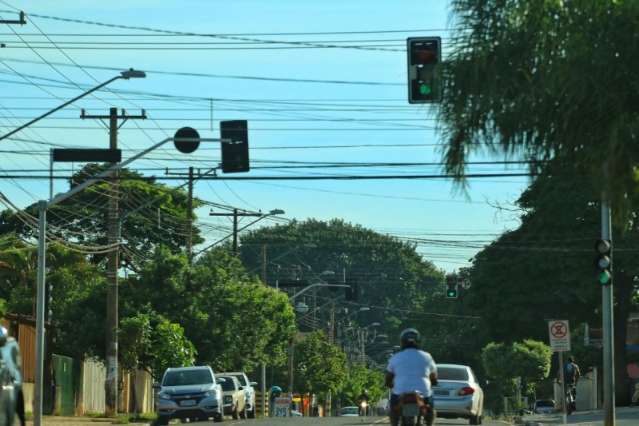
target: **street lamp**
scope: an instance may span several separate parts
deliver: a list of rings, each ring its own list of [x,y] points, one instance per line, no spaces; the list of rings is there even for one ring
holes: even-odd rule
[[[53,199],[49,202],[42,200],[38,203],[39,213],[39,227],[37,285],[36,307],[36,371],[33,407],[34,426],[41,426],[42,420],[42,403],[44,348],[44,310],[45,306],[44,294],[45,272],[46,265],[45,261],[46,239],[46,209],[58,203],[95,182],[95,180],[89,179],[83,184],[77,186],[72,190]],[[4,135],[0,136],[0,141],[9,137],[29,126],[43,119],[57,111],[119,79],[143,78],[147,75],[142,71],[131,69],[122,72],[118,75],[100,84],[24,124]]]
[[[60,203],[97,182],[101,179],[110,176],[118,170],[174,139],[170,137],[163,140],[122,162],[114,165],[95,176],[74,187],[65,193],[59,194],[49,201],[41,199],[38,203],[39,218],[38,223],[38,244],[37,251],[38,255],[37,278],[36,311],[36,368],[34,398],[33,404],[34,426],[42,426],[42,402],[44,355],[44,325],[46,262],[46,213],[49,208]],[[201,141],[207,142],[220,141],[220,139],[208,139],[202,138]]]
[[[42,119],[86,96],[119,79],[123,79],[128,80],[132,78],[145,78],[146,76],[145,72],[137,70],[131,69],[121,72],[120,75],[114,77],[100,84],[68,101],[49,111],[37,117],[4,135],[0,136],[0,141],[7,138],[29,126]]]

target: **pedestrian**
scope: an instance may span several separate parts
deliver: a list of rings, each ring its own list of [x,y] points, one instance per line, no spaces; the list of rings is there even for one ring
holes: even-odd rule
[[[22,365],[19,347],[17,341],[12,337],[10,337],[6,328],[0,325],[0,334],[4,343],[0,348],[0,356],[5,364],[8,368],[13,384],[14,389],[15,403],[16,401],[15,411],[18,416],[21,426],[26,426],[24,396],[22,386]]]

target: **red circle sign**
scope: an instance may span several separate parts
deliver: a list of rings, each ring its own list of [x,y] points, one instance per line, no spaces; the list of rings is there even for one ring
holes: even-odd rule
[[[556,322],[552,323],[550,328],[552,336],[559,339],[566,337],[567,333],[567,329],[566,325],[562,322]]]

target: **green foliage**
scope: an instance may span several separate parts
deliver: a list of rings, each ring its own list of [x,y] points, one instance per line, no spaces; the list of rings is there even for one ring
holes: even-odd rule
[[[606,159],[610,174],[607,188],[613,196],[613,204],[619,208],[627,203],[624,197],[634,186],[634,168],[639,159],[639,146],[636,142],[639,128],[639,78],[634,71],[639,65],[634,29],[639,21],[639,2],[627,0],[520,1],[485,0],[454,0],[452,4],[453,20],[457,28],[450,42],[453,48],[444,68],[444,88],[439,117],[447,142],[445,150],[448,171],[462,175],[470,153],[489,151],[538,159],[547,159],[569,153],[575,156],[574,164],[583,166],[600,190],[604,185],[602,161]],[[574,172],[570,163],[564,173]]]
[[[342,406],[355,405],[359,404],[359,397],[365,388],[368,392],[371,404],[378,401],[384,396],[387,390],[384,387],[384,376],[382,372],[377,370],[372,370],[361,364],[353,364],[348,366],[346,378],[342,387],[337,397],[340,399]]]
[[[122,244],[135,252],[150,253],[161,244],[174,252],[181,251],[186,245],[187,235],[186,231],[188,198],[187,193],[182,189],[172,188],[151,179],[140,180],[141,174],[123,168],[120,172],[121,180],[119,184],[120,198],[121,238]],[[48,210],[49,225],[60,225],[58,234],[65,239],[88,245],[101,245],[106,244],[108,201],[111,193],[110,182],[99,182]],[[18,216],[4,210],[0,216],[0,234],[14,232],[21,236],[29,238],[34,237],[37,231],[23,223]],[[84,168],[74,174],[69,184],[72,187],[103,171],[107,166],[96,164],[87,164]],[[140,269],[140,261],[128,254],[132,251],[123,251],[120,257],[123,265],[134,270]],[[193,244],[204,242],[198,229],[193,227]],[[31,204],[24,211],[37,217],[37,204]],[[91,256],[92,263],[100,264],[104,259],[105,254]],[[199,207],[201,203],[196,198],[193,202],[193,209]]]
[[[139,368],[147,370],[158,379],[168,367],[192,366],[194,362],[196,353],[194,346],[184,335],[184,330],[180,325],[170,322],[159,314],[152,312],[146,313],[140,313],[133,317],[126,318],[120,321],[119,343],[121,347],[120,359],[123,367],[130,370]]]
[[[530,340],[508,344],[490,342],[482,351],[482,360],[485,370],[490,377],[496,379],[502,383],[506,383],[519,376],[528,383],[537,383],[548,377],[550,371],[552,352],[548,346],[541,342]]]
[[[319,394],[324,399],[330,390],[335,395],[343,386],[347,379],[346,354],[338,347],[330,343],[323,332],[318,331],[309,334],[295,344],[294,358],[295,362],[295,391],[298,392]]]
[[[248,270],[260,271],[262,264],[262,246],[266,245],[268,259],[272,259],[267,270],[266,282],[273,287],[276,280],[290,280],[299,278],[302,282],[313,283],[320,279],[331,282],[329,278],[319,276],[326,270],[335,272],[334,282],[341,283],[343,272],[348,283],[358,282],[360,291],[359,298],[356,304],[347,304],[350,315],[361,306],[374,307],[369,311],[349,316],[349,320],[362,325],[378,322],[382,323],[381,333],[396,339],[402,329],[414,325],[419,316],[411,318],[407,312],[411,310],[420,312],[426,309],[430,311],[446,311],[439,305],[431,303],[433,296],[443,293],[443,273],[416,252],[415,246],[365,228],[336,219],[329,221],[309,220],[262,228],[242,236],[241,257]],[[344,294],[344,290],[317,289],[317,296],[333,298]],[[329,321],[328,310],[324,309],[316,313],[319,321]],[[377,362],[385,362],[385,358],[380,357]]]
[[[0,319],[5,317],[5,316],[7,312],[7,304],[5,299],[0,298]]]
[[[211,365],[216,371],[242,370],[250,372],[263,362],[272,365],[282,365],[286,360],[287,343],[295,331],[293,310],[284,294],[261,284],[248,275],[237,258],[223,250],[213,250],[198,260],[191,269],[186,259],[182,254],[174,254],[164,248],[160,248],[153,254],[153,261],[146,264],[139,275],[128,280],[122,287],[123,300],[128,301],[124,311],[134,315],[146,305],[172,322],[184,326],[186,338],[191,341],[197,350],[197,363]]]

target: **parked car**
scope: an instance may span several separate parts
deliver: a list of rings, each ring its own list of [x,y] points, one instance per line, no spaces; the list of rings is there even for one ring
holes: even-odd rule
[[[224,372],[220,375],[236,377],[239,381],[244,391],[246,399],[247,414],[248,418],[255,418],[256,401],[255,392],[255,388],[258,383],[249,381],[247,375],[243,372]]]
[[[549,414],[554,413],[556,409],[555,405],[555,401],[550,399],[542,399],[540,400],[536,400],[533,408],[533,412],[537,414]]]
[[[433,394],[434,404],[438,417],[447,418],[465,418],[469,420],[469,424],[474,425],[482,424],[483,412],[484,394],[471,368],[463,365],[449,364],[437,364],[438,385],[433,387]]]
[[[219,381],[211,368],[207,366],[168,368],[164,374],[157,400],[158,413],[157,425],[167,425],[171,419],[177,419],[195,421],[201,420],[205,421],[212,417],[217,422],[223,421],[222,390]]]
[[[243,418],[244,420],[247,416],[246,401],[245,393],[239,381],[236,377],[232,376],[219,375],[218,377],[225,380],[222,383],[222,390],[224,414],[232,416],[233,419]]]
[[[358,417],[359,415],[359,407],[355,406],[345,406],[347,407],[342,407],[339,412],[339,416],[352,417]]]

